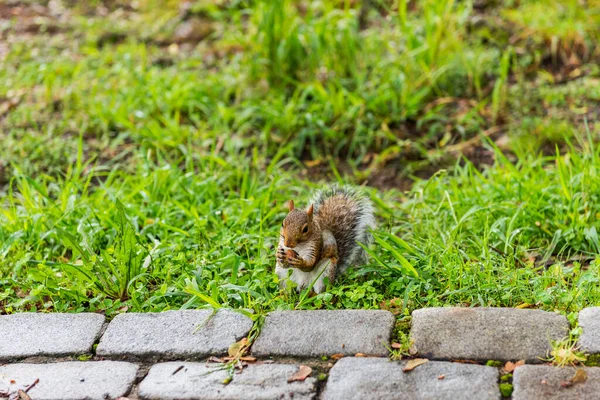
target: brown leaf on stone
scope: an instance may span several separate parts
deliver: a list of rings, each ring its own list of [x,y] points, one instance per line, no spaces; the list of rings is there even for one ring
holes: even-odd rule
[[[293,374],[289,379],[288,377],[288,383],[290,383],[296,381],[304,381],[312,372],[312,368],[303,365],[299,367],[298,371]]]
[[[512,373],[516,368],[520,366],[525,365],[525,360],[520,360],[514,363],[510,361],[509,361],[505,364],[503,368],[505,372],[510,373]]]
[[[510,361],[508,361],[504,366],[504,370],[508,373],[512,373],[516,367],[514,363]]]
[[[345,356],[341,353],[337,353],[337,354],[332,355],[330,358],[334,360],[338,360],[344,357]]]
[[[221,360],[226,361],[232,361],[236,359],[239,359],[240,361],[251,362],[255,362],[256,360],[256,358],[252,356],[242,356],[238,358],[237,356],[235,357],[227,356],[229,357],[225,357]]]
[[[442,380],[445,379],[445,375],[443,373],[441,376],[440,374],[437,378],[438,380]]]
[[[414,359],[408,360],[406,364],[402,370],[404,372],[408,372],[419,366],[428,362],[430,360],[421,358],[418,358]]]
[[[207,361],[210,362],[223,363],[226,361],[222,358],[219,358],[214,356],[210,356]]]
[[[570,380],[574,383],[583,383],[587,381],[588,375],[587,377],[587,372],[583,369],[577,369],[575,374],[573,378]]]
[[[394,349],[401,349],[402,347],[403,346],[399,343],[394,342],[394,343],[391,344],[391,347]]]
[[[23,390],[18,390],[18,400],[31,400],[31,397]]]
[[[229,346],[228,351],[229,356],[234,357],[235,357],[246,349],[248,345],[248,338],[244,338],[239,341]]]
[[[356,352],[355,357],[368,357],[363,353],[357,353]]]

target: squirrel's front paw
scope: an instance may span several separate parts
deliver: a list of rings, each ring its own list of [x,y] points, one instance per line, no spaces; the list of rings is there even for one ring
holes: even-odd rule
[[[300,267],[304,265],[304,261],[299,255],[296,251],[289,249],[286,252],[287,260],[286,260],[289,265],[296,267]]]
[[[284,266],[287,265],[287,258],[286,251],[282,248],[278,248],[276,255],[277,262]]]

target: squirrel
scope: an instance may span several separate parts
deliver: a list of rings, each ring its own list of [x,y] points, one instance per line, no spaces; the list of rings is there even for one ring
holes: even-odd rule
[[[325,290],[325,277],[333,284],[337,274],[342,273],[350,266],[367,261],[367,254],[358,242],[368,246],[372,241],[371,229],[375,227],[374,209],[371,201],[349,186],[336,186],[317,192],[306,210],[296,209],[293,200],[288,201],[289,212],[283,221],[276,256],[277,261],[275,270],[280,280],[280,284],[283,288],[287,277],[297,284],[297,291],[307,288],[314,282],[313,291],[318,294]]]

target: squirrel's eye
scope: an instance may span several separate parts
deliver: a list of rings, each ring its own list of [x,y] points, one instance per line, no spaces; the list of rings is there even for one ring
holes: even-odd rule
[[[305,225],[302,230],[302,232],[306,234],[307,232],[308,234],[308,225]]]

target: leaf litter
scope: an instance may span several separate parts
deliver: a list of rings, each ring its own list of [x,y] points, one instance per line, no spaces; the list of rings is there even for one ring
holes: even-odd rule
[[[290,383],[296,381],[304,381],[312,372],[312,368],[307,366],[301,365],[297,371],[289,378],[288,379],[288,383]]]
[[[417,367],[426,363],[430,361],[428,359],[420,358],[415,358],[417,359],[412,359],[407,361],[402,371],[406,373],[407,372],[411,371]]]

